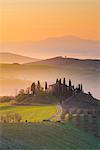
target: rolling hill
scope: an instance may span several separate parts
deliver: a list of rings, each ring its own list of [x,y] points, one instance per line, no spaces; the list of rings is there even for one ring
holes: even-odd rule
[[[41,123],[35,122],[37,123],[24,124],[26,123],[14,124],[0,124],[0,130],[1,130],[3,134],[1,134],[0,139],[0,149],[5,150],[10,149],[15,150],[99,150],[100,148],[100,142],[95,137],[90,134],[83,131],[77,128],[73,125],[69,123],[62,124],[52,123]]]
[[[43,85],[45,81],[48,81],[48,84],[51,84],[55,82],[56,78],[61,78],[66,77],[67,83],[68,81],[68,79],[73,79],[72,80],[75,85],[82,82],[87,93],[89,91],[93,93],[93,94],[96,98],[100,98],[99,90],[100,76],[100,60],[87,60],[89,59],[84,60],[71,58],[55,57],[53,58],[41,61],[24,64],[0,64],[0,72],[1,70],[0,79],[0,83],[2,88],[0,88],[0,95],[11,95],[16,93],[16,91],[18,92],[20,88],[25,88],[30,86],[33,81],[36,82],[38,81],[36,80],[40,80],[41,84]]]
[[[1,135],[0,138],[0,149],[2,150],[6,150],[10,149],[12,150],[16,149],[25,150],[71,150],[99,150],[100,148],[100,144],[99,139],[96,138],[92,133],[84,131],[82,128],[77,128],[77,126],[72,122],[59,123],[55,122],[57,120],[55,120],[51,122],[43,122],[42,120],[50,118],[56,113],[56,106],[54,105],[48,105],[42,106],[44,105],[36,106],[12,106],[8,104],[0,104],[1,109],[0,110],[0,115],[5,114],[13,114],[17,113],[21,115],[22,117],[22,123],[1,123],[0,126]],[[25,121],[26,120],[29,122],[25,123]]]
[[[15,54],[12,53],[2,52],[0,54],[0,63],[22,63],[20,64],[25,63],[32,62],[39,61],[39,59],[28,57]]]
[[[38,58],[46,58],[60,56],[60,55],[77,58],[100,58],[100,41],[84,39],[79,38],[81,37],[71,36],[65,36],[63,37],[55,37],[49,38],[42,40],[34,42],[35,41],[27,41],[20,43],[7,43],[9,44],[4,43],[0,44],[0,51],[7,52],[12,52],[16,53],[17,50],[17,53],[24,54],[31,57],[32,56]]]
[[[45,65],[60,66],[64,66],[64,67],[68,66],[72,67],[73,65],[76,69],[78,67],[89,68],[90,67],[91,68],[100,69],[100,60],[99,59],[95,60],[97,59],[82,59],[68,58],[60,56],[52,58],[39,61],[31,63],[29,63],[29,65],[33,65],[31,64],[35,65],[33,64],[42,65],[40,64]]]

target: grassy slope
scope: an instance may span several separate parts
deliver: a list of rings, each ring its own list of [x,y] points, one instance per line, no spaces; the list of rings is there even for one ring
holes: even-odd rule
[[[16,113],[20,114],[22,117],[22,121],[23,121],[27,120],[32,122],[33,120],[33,122],[36,121],[42,121],[43,119],[47,119],[56,113],[56,107],[55,105],[51,106],[53,105],[39,106],[11,106],[8,104],[0,104],[1,108],[0,106],[0,114]]]
[[[100,148],[100,144],[98,140],[97,140],[92,136],[76,128],[72,125],[69,123],[65,124],[51,123],[39,123],[27,124],[23,123],[21,124],[6,124],[0,125],[0,130],[2,131],[1,138],[1,143],[0,150],[7,150],[9,145],[9,149],[12,150],[99,150]]]
[[[56,106],[49,106],[51,105],[45,106],[11,106],[7,104],[0,104],[1,108],[0,109],[0,114],[5,114],[9,112],[12,113],[20,113],[23,118],[23,122],[26,118],[29,121],[34,121],[34,123],[30,123],[8,124],[0,124],[0,150],[9,150],[7,149],[14,150],[99,150],[100,146],[97,140],[92,135],[85,133],[82,131],[73,126],[72,124],[68,123],[63,124],[55,123],[45,123],[41,122],[41,120],[46,119],[55,114],[56,110]],[[35,121],[40,121],[40,124],[39,122]]]

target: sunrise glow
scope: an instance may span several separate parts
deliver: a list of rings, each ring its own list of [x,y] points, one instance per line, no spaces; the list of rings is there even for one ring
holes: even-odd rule
[[[90,39],[100,40],[100,18],[99,20],[100,14],[100,1],[98,0],[68,0],[38,0],[9,0],[0,0],[0,42],[12,42],[33,41],[37,41],[50,37],[57,37],[67,35],[73,35],[81,37],[81,38]]]

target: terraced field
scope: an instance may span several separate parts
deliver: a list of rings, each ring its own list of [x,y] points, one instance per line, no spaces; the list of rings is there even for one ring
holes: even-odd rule
[[[21,114],[22,118],[22,122],[20,123],[0,123],[0,150],[99,150],[100,148],[100,141],[95,137],[91,134],[85,132],[81,129],[76,128],[73,124],[68,122],[64,123],[52,122],[42,122],[43,119],[47,119],[52,116],[56,113],[56,107],[55,105],[37,106],[12,106],[8,104],[0,104],[0,115],[17,113]],[[28,121],[28,123],[25,123],[26,118]]]
[[[82,131],[74,127],[72,124],[68,123],[63,124],[57,123],[22,123],[18,124],[0,124],[0,129],[1,133],[0,140],[0,150],[42,150],[99,150],[100,148],[100,140],[99,142],[96,138],[89,134],[85,133]]]

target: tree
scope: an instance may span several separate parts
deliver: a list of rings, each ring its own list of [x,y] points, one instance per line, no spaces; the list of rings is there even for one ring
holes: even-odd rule
[[[61,85],[61,77],[59,80],[59,84]]]
[[[88,95],[92,96],[91,92],[88,92]]]
[[[69,81],[69,87],[73,86],[72,85],[70,78]]]
[[[81,90],[81,86],[82,85],[78,84],[78,89],[80,93]]]
[[[29,96],[30,92],[30,88],[29,86],[26,90],[26,94],[28,94]]]
[[[56,85],[58,82],[58,77],[56,80]]]
[[[22,119],[21,115],[17,113],[14,114],[15,121],[20,123],[20,122]]]
[[[62,93],[62,88],[61,77],[58,82],[57,89],[57,93],[58,97],[61,97]]]
[[[66,85],[66,79],[64,77],[63,81],[63,85]]]
[[[67,88],[66,84],[66,80],[67,79],[63,78],[63,82],[62,89],[62,96],[64,100],[66,97]]]
[[[20,95],[24,95],[25,93],[24,89],[21,89],[19,92]]]
[[[47,89],[47,82],[45,82],[45,92]]]
[[[81,87],[80,88],[82,92],[83,90],[83,86],[81,82]]]
[[[75,90],[74,84],[72,87],[73,90]]]
[[[41,87],[40,82],[38,79],[37,88],[38,92],[40,92]]]
[[[34,96],[35,93],[35,82],[33,82],[31,86],[31,91]]]

